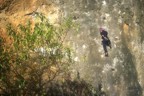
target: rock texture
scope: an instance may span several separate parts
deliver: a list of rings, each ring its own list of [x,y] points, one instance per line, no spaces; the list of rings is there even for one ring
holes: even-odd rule
[[[143,26],[143,18],[144,12],[143,6],[144,0],[120,0],[122,1],[117,0],[113,1],[107,0],[78,0],[80,1],[75,0],[71,1],[72,0],[59,0],[58,3],[63,11],[63,17],[68,16],[73,17],[74,21],[80,23],[80,30],[76,37],[74,34],[70,33],[71,41],[73,41],[73,46],[76,50],[78,56],[74,59],[78,62],[74,66],[75,70],[80,72],[80,76],[95,86],[99,83],[102,83],[104,89],[109,96],[144,96],[144,79],[143,72],[144,74],[143,67],[144,69],[143,62],[144,62],[142,58],[144,57],[143,52],[144,42],[143,44],[144,39],[143,30],[142,32]],[[99,27],[103,27],[109,32],[109,36],[112,42],[112,49],[108,49],[110,57],[106,58],[103,55],[103,50],[101,44],[101,39],[99,33]]]
[[[10,42],[9,41],[7,37],[6,39],[5,28],[6,30],[6,25],[9,23],[11,23],[15,25],[16,28],[19,23],[27,23],[25,22],[29,19],[32,21],[34,21],[34,12],[40,12],[44,14],[49,18],[51,23],[55,24],[57,22],[59,11],[58,7],[55,6],[52,2],[45,0],[30,0],[32,1],[28,0],[0,0],[0,36],[1,34],[4,38],[5,36],[6,41]]]
[[[70,33],[68,35],[68,39],[71,45],[76,51],[76,56],[75,58],[76,64],[72,66],[74,70],[74,72],[77,71],[80,73],[80,77],[90,83],[95,87],[96,87],[99,82],[103,85],[103,90],[110,96],[144,96],[144,70],[143,72],[144,67],[143,62],[144,64],[144,34],[143,30],[144,26],[144,0],[112,0],[114,1],[108,0],[30,0],[0,0],[0,26],[1,30],[0,34],[3,34],[2,30],[3,31],[7,22],[11,22],[17,24],[20,22],[24,22],[27,18],[33,18],[32,13],[35,12],[44,12],[48,17],[52,23],[56,23],[57,18],[69,17],[68,16],[72,17],[74,22],[78,23],[80,25],[78,34]],[[109,36],[112,42],[112,49],[108,49],[110,57],[105,58],[103,55],[103,50],[101,44],[101,39],[99,33],[99,27],[103,27],[109,32]]]

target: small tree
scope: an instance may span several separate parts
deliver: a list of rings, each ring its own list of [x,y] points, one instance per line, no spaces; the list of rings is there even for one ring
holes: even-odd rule
[[[33,23],[29,21],[24,25],[20,24],[16,27],[13,26],[15,25],[9,24],[7,27],[7,31],[8,39],[9,37],[12,41],[10,46],[6,45],[6,42],[5,42],[3,37],[0,37],[0,68],[0,89],[1,93],[11,95],[31,95],[29,96],[41,95],[45,93],[49,83],[54,80],[56,79],[56,77],[67,70],[70,63],[72,63],[71,54],[70,48],[67,47],[63,44],[65,36],[67,35],[67,31],[71,28],[72,28],[73,24],[69,18],[62,26],[61,26],[57,28],[53,26],[50,24],[45,16],[39,13],[35,13],[36,20],[35,24],[31,24]]]

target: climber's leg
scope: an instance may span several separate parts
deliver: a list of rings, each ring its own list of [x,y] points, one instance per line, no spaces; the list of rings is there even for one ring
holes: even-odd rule
[[[108,55],[107,47],[105,46],[107,46],[105,41],[102,41],[103,48],[105,53],[106,58]]]

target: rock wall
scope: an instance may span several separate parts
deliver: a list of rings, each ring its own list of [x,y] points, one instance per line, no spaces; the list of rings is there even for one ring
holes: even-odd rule
[[[33,23],[34,21],[34,12],[40,12],[44,14],[49,18],[51,23],[56,24],[56,22],[58,22],[59,11],[58,11],[59,9],[55,4],[49,1],[45,0],[0,0],[0,35],[3,36],[8,43],[9,45],[10,41],[7,37],[5,33],[7,24],[10,23],[14,24],[16,28],[19,23],[23,23],[23,24],[27,22],[29,18]]]
[[[74,22],[79,23],[79,30],[78,34],[72,33],[74,32],[69,32],[67,40],[69,40],[71,45],[76,51],[75,58],[76,64],[72,66],[74,72],[80,72],[80,77],[90,83],[95,87],[100,83],[103,85],[103,90],[110,96],[144,96],[144,70],[143,72],[144,67],[143,63],[144,63],[143,57],[144,57],[143,51],[144,45],[144,34],[143,30],[144,26],[144,0],[113,0],[115,1],[107,0],[30,0],[32,1],[26,0],[0,0],[0,22],[1,34],[3,34],[5,26],[7,22],[11,22],[17,24],[20,22],[24,22],[28,18],[33,18],[32,12],[42,12],[46,14],[52,23],[57,23],[58,20],[65,17],[72,17]],[[101,43],[101,38],[99,34],[99,27],[103,27],[109,32],[109,36],[112,42],[112,49],[108,48],[109,52],[109,57],[104,57],[103,53],[104,54]]]
[[[133,1],[135,0],[120,0],[122,1],[117,0],[113,1],[107,0],[78,0],[80,1],[75,0],[71,1],[72,0],[57,0],[56,4],[57,3],[60,7],[63,12],[63,17],[69,16],[73,17],[73,21],[79,23],[80,27],[79,33],[76,35],[70,33],[69,37],[71,37],[70,40],[74,43],[70,44],[76,49],[77,56],[75,57],[76,65],[73,66],[76,71],[80,72],[80,76],[92,84],[96,87],[98,83],[102,83],[103,87],[103,90],[105,90],[109,96],[144,96],[144,85],[143,67],[144,69],[143,62],[143,46],[144,48],[143,41],[143,31],[142,33],[143,25],[143,10],[144,12],[143,6],[144,0]],[[104,54],[101,43],[101,39],[99,33],[99,27],[103,27],[109,32],[109,36],[112,42],[112,49],[108,48],[110,57],[106,58],[102,55]]]

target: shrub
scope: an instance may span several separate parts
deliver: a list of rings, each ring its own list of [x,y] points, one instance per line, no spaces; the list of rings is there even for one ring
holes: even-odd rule
[[[32,96],[37,94],[41,95],[44,94],[49,83],[55,80],[57,76],[58,76],[66,71],[67,71],[69,65],[72,63],[71,54],[70,48],[66,47],[63,43],[68,31],[72,26],[72,22],[69,20],[64,24],[58,28],[55,27],[50,24],[45,16],[40,13],[36,13],[35,15],[36,21],[33,25],[30,21],[30,20],[25,24],[20,24],[16,27],[15,28],[13,24],[9,24],[7,27],[7,34],[9,39],[11,39],[11,44],[9,45],[8,46],[1,35],[0,40],[0,46],[1,44],[0,51],[0,82],[0,90],[1,94],[14,95],[28,95]]]

